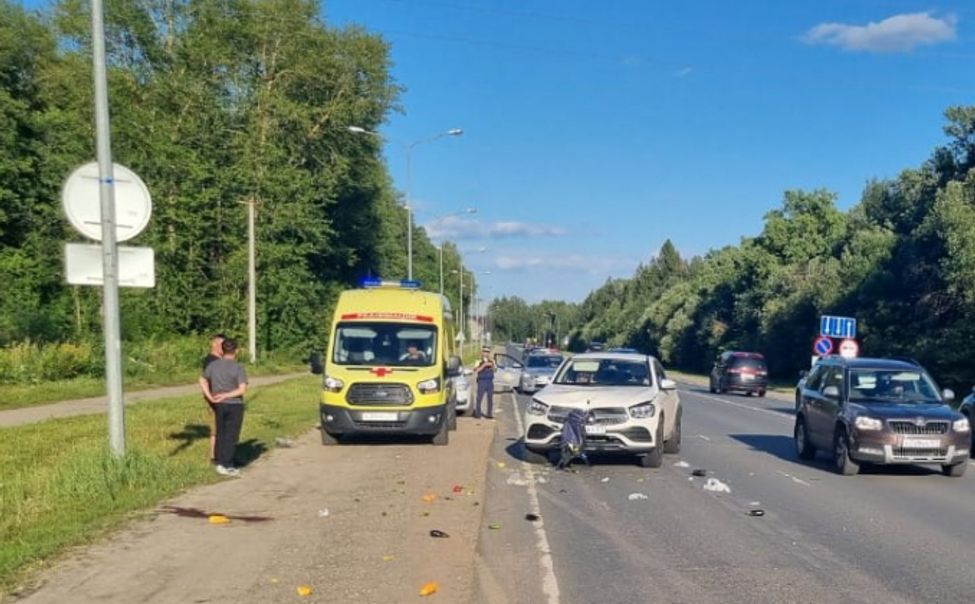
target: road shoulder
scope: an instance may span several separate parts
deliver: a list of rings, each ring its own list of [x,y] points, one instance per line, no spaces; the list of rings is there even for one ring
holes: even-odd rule
[[[447,448],[423,444],[369,444],[322,447],[317,429],[300,438],[293,448],[280,450],[247,470],[242,478],[196,489],[165,503],[127,529],[93,546],[77,551],[39,577],[37,590],[23,598],[23,602],[270,602],[295,601],[297,587],[308,585],[313,591],[303,602],[368,602],[413,600],[426,582],[437,582],[441,601],[470,602],[475,600],[474,557],[481,518],[488,453],[494,434],[494,424],[462,419]],[[228,524],[210,524],[211,513],[229,517]],[[451,537],[433,539],[428,533],[436,528]]]

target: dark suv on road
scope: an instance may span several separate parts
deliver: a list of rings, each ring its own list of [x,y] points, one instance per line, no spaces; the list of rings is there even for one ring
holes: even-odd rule
[[[798,386],[794,436],[796,449],[800,458],[811,461],[818,450],[831,451],[835,470],[844,475],[858,474],[861,464],[938,464],[946,476],[961,477],[966,471],[970,454],[971,428],[967,419],[948,405],[955,397],[950,390],[939,391],[934,381],[920,364],[907,360],[860,358],[854,359],[832,356],[820,360]]]
[[[710,374],[709,381],[709,390],[713,393],[724,393],[730,391],[740,391],[749,396],[754,393],[761,397],[765,396],[768,385],[768,377],[767,366],[763,355],[755,352],[745,352],[729,351],[723,353],[718,357]]]

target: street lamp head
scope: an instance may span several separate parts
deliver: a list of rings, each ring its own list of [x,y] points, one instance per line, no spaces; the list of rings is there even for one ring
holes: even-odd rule
[[[447,131],[447,134],[453,136],[459,136],[463,134],[463,130],[459,128],[454,128]]]

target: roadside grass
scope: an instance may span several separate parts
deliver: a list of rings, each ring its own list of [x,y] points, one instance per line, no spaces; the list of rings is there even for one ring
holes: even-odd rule
[[[0,384],[0,411],[76,399],[105,395],[105,387],[103,378],[79,377],[68,380],[49,381],[32,384]],[[157,376],[129,377],[124,378],[124,387],[127,392],[149,389],[157,387],[182,385],[195,383],[199,376],[198,369],[187,369],[180,371],[163,373]],[[299,363],[268,362],[257,365],[246,365],[249,376],[259,376],[301,371],[308,367]]]
[[[136,512],[148,509],[191,487],[219,481],[208,462],[210,414],[198,394],[141,403],[126,410],[127,456],[116,461],[108,453],[105,415],[66,418],[0,430],[0,595],[9,594],[43,566],[70,547],[85,544],[123,525]],[[269,386],[254,388],[248,399],[238,459],[249,464],[274,447],[275,437],[302,435],[317,422],[318,377],[308,376]]]

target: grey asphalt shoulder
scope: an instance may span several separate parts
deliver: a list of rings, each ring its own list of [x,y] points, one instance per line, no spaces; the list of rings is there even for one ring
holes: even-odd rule
[[[8,410],[0,412],[0,428],[30,424],[60,418],[101,413],[107,412],[107,397],[100,396]],[[189,395],[200,392],[198,384],[165,387],[124,393],[124,401],[127,406],[150,400]],[[308,375],[305,371],[285,374],[254,377],[250,378],[249,386],[262,386],[274,384]]]

